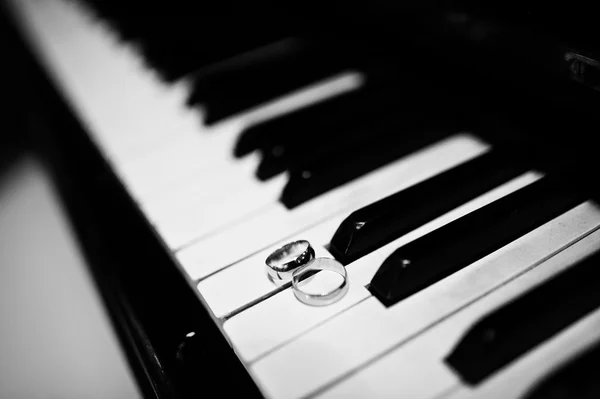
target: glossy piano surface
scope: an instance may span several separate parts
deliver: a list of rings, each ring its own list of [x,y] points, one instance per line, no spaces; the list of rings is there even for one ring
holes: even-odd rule
[[[100,231],[119,230],[107,240],[116,264],[102,267],[116,289],[130,345],[157,396],[201,396],[204,383],[221,387],[223,392],[270,397],[453,397],[496,393],[520,369],[524,377],[511,387],[511,397],[519,397],[537,381],[597,341],[598,309],[591,309],[564,328],[549,334],[530,351],[473,385],[463,380],[443,360],[477,320],[592,255],[599,249],[600,212],[597,203],[591,126],[598,116],[590,111],[596,104],[591,44],[569,36],[560,44],[545,34],[548,20],[516,27],[514,19],[490,17],[468,8],[435,14],[439,6],[408,8],[397,19],[428,22],[409,35],[406,26],[389,25],[395,15],[369,10],[361,20],[351,6],[341,10],[325,8],[307,25],[306,7],[270,10],[274,18],[243,7],[232,13],[215,5],[196,18],[194,7],[163,12],[152,4],[121,7],[115,3],[53,0],[8,1],[13,21],[65,107],[57,103],[55,113],[72,113],[54,123],[69,131],[58,146],[70,168],[81,165],[72,181],[81,186]],[[359,248],[344,261],[351,288],[338,303],[318,309],[297,301],[288,284],[274,285],[264,274],[264,260],[275,249],[296,238],[309,240],[318,256],[340,257],[347,248]],[[576,55],[593,72],[584,76],[568,69]],[[422,35],[443,49],[426,54]],[[410,293],[382,300],[381,290]],[[327,25],[327,18],[339,11],[341,22]],[[342,237],[343,222],[357,233]],[[216,26],[232,28],[213,37]],[[561,55],[555,65],[544,60]]]

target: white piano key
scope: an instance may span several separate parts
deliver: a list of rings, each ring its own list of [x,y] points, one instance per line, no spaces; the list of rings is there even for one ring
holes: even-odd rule
[[[441,216],[348,265],[347,269],[350,286],[347,295],[334,305],[321,308],[310,308],[298,301],[289,289],[274,296],[236,315],[224,323],[223,327],[239,356],[246,362],[253,362],[259,357],[339,313],[353,306],[371,295],[365,288],[379,267],[388,256],[399,247],[440,227],[527,185],[539,179],[541,175],[535,172],[528,172],[465,204]],[[279,246],[275,246],[266,251],[259,253],[259,257],[253,256],[199,283],[198,287],[206,303],[217,317],[221,316],[249,302],[267,294],[275,288],[262,274],[262,266],[270,251]],[[316,241],[318,247],[327,243],[343,218],[336,218],[337,225],[319,227],[306,237],[310,241],[320,233],[326,241]],[[269,324],[275,318],[278,323],[271,323],[271,327],[265,331],[264,326]],[[302,239],[304,235],[300,234],[297,238]],[[327,229],[327,234],[321,233]]]
[[[232,128],[229,132],[215,131],[209,131],[198,128],[176,133],[169,141],[158,147],[121,165],[122,170],[133,180],[139,181],[140,191],[152,193],[161,189],[170,188],[169,183],[174,186],[173,177],[188,173],[189,183],[193,174],[204,171],[214,161],[218,162],[220,158],[226,158],[226,148],[229,143],[225,139],[236,133]],[[150,178],[155,176],[156,180]]]
[[[110,150],[111,157],[114,159],[120,177],[123,176],[130,180],[135,181],[136,174],[130,174],[128,168],[129,164],[147,156],[149,153],[162,150],[173,142],[178,140],[182,140],[196,134],[201,129],[200,116],[195,110],[188,110],[177,118],[177,125],[160,127],[156,126],[151,129],[135,129],[122,135],[120,139],[113,139]]]
[[[259,155],[255,152],[242,159],[233,158],[232,149],[243,123],[241,119],[230,119],[217,127],[184,132],[164,146],[144,155],[123,166],[126,176],[135,183],[146,187],[146,193],[141,200],[142,205],[150,220],[171,222],[180,213],[186,215],[189,209],[197,208],[207,198],[220,197],[229,193],[221,191],[225,187],[232,188],[241,187],[260,189],[261,185],[254,177],[254,172],[259,162]],[[163,175],[162,182],[168,182],[173,170],[164,164],[180,163],[180,156],[185,157],[189,159],[186,164],[197,163],[191,167],[196,169],[193,175],[187,180],[178,182],[167,189],[157,190],[160,185],[153,183],[152,178],[155,174]],[[181,170],[181,166],[175,168]]]
[[[259,182],[254,175],[260,161],[260,155],[255,152],[239,160],[227,159],[226,155],[207,165],[204,169],[197,172],[191,180],[158,194],[163,195],[155,195],[144,202],[146,207],[158,213],[170,209],[169,202],[175,199],[184,200],[188,207],[203,204],[195,200],[202,191],[205,197],[218,193],[235,195],[246,189],[253,189],[260,192],[261,188],[269,185],[272,180],[282,180],[287,181],[288,177],[284,173],[266,182]]]
[[[409,339],[442,319],[486,295],[506,282],[538,265],[600,226],[600,210],[594,203],[585,202],[497,251],[389,308],[384,307],[375,297],[370,297],[332,319],[320,325],[255,362],[249,369],[264,393],[269,397],[277,398],[281,397],[292,398],[301,397],[317,391],[333,381],[360,367],[364,363],[385,353],[398,344]]]
[[[409,397],[413,399],[425,399],[442,397],[447,392],[455,391],[457,387],[462,384],[457,374],[443,362],[445,358],[460,340],[465,332],[482,317],[511,300],[527,292],[536,286],[600,249],[600,231],[597,230],[548,260],[443,321],[429,330],[395,349],[318,395],[319,398],[339,398],[362,397],[376,398],[391,397]],[[494,385],[493,380],[507,380],[499,375],[505,371],[500,371],[481,383],[483,389],[463,388],[468,392],[476,393],[473,397],[490,397],[487,393],[486,386]],[[530,375],[520,379],[527,383],[536,380]],[[507,367],[512,368],[521,361],[518,359]],[[506,395],[506,389],[502,398],[517,397],[512,395]],[[539,370],[549,370],[546,365]]]
[[[258,181],[254,176],[254,171],[258,163],[257,156],[248,157],[240,161],[228,161],[225,157],[215,160],[181,181],[171,181],[171,173],[178,174],[177,170],[185,170],[186,166],[193,164],[196,157],[192,154],[188,159],[184,158],[186,152],[182,152],[182,158],[178,160],[175,153],[175,159],[169,160],[164,160],[162,173],[158,167],[153,171],[149,168],[148,175],[139,174],[139,178],[135,180],[135,190],[139,195],[141,203],[151,219],[169,222],[176,216],[185,217],[188,209],[203,206],[210,203],[215,198],[223,198],[227,196],[238,196],[245,191],[251,190],[256,191],[256,195],[260,195],[263,187],[273,185],[272,181],[282,180],[287,181],[287,176],[283,175],[264,183]],[[188,145],[188,153],[207,144],[195,138],[195,146]],[[238,202],[239,207],[244,207],[244,203]],[[180,207],[174,207],[177,202]],[[268,194],[264,197],[272,198]]]
[[[331,217],[339,213],[358,208],[416,183],[483,153],[489,149],[489,145],[468,134],[458,134],[441,141],[320,196],[290,211],[278,203],[258,214],[223,232],[214,234],[177,252],[177,258],[192,279],[201,279],[268,246]],[[169,239],[169,234],[165,230],[164,236],[172,247],[187,243]]]
[[[122,44],[105,32],[99,24],[87,17],[73,4],[51,0],[46,2],[24,2],[20,8],[32,29],[32,40],[53,74],[59,86],[63,90],[106,155],[113,161],[117,171],[121,171],[120,165],[127,156],[129,149],[146,147],[150,143],[168,138],[171,134],[170,130],[183,126],[197,126],[197,122],[187,117],[191,112],[182,106],[185,93],[181,85],[173,85],[172,89],[162,84],[143,67]],[[133,187],[134,196],[138,197],[135,192],[136,181],[125,175],[124,179],[127,185]]]
[[[198,288],[205,302],[216,317],[220,318],[248,304],[283,288],[277,286],[268,280],[265,270],[265,261],[271,252],[289,242],[300,240],[308,240],[315,251],[315,257],[333,257],[324,246],[347,214],[343,214],[332,218],[315,227],[293,236],[251,256],[230,267],[225,269],[202,281],[198,284]]]
[[[187,116],[193,112],[183,107],[185,92],[180,85],[167,86],[151,75],[149,70],[140,65],[138,57],[126,51],[127,47],[103,31],[98,23],[85,17],[68,3],[50,0],[33,6],[33,1],[25,2],[24,6],[36,23],[31,26],[38,31],[36,41],[58,80],[59,85],[73,101],[84,121],[88,123],[91,133],[101,140],[106,154],[121,155],[130,148],[144,147],[158,136],[169,137],[172,130],[182,125],[189,126],[191,120],[196,127],[198,122]]]
[[[221,155],[211,137],[207,133],[196,130],[178,134],[166,143],[152,151],[123,164],[120,168],[127,177],[136,183],[136,190],[142,198],[144,204],[156,192],[166,191],[176,184],[175,180],[183,175],[185,180],[191,181],[194,173],[196,173],[212,161],[211,152]]]
[[[172,212],[168,214],[158,214],[158,219],[155,219],[154,225],[172,250],[177,250],[194,239],[208,237],[213,233],[217,234],[238,223],[242,223],[245,219],[259,214],[266,208],[273,208],[286,182],[287,176],[282,175],[264,184],[259,190],[240,181],[233,191],[226,192],[227,187],[223,187],[223,191],[215,193],[192,206],[175,198],[172,204]]]
[[[244,126],[248,126],[274,118],[276,116],[283,115],[307,106],[318,103],[330,98],[359,89],[365,84],[365,78],[362,73],[352,70],[348,70],[339,73],[294,91],[281,97],[256,106],[245,111],[241,114],[236,116]]]
[[[115,162],[113,155],[119,152],[119,144],[125,136],[144,132],[144,137],[151,139],[154,134],[161,135],[168,133],[163,127],[175,126],[180,122],[181,105],[173,102],[173,92],[161,84],[145,69],[136,64],[129,53],[120,49],[116,40],[100,28],[99,24],[83,14],[72,4],[63,1],[49,0],[45,1],[27,1],[16,3],[14,9],[28,27],[25,33],[50,75],[87,128],[93,138],[103,150],[109,161]]]

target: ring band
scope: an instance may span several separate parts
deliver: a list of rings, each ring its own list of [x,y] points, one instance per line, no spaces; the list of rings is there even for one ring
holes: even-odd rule
[[[267,273],[272,281],[277,284],[282,284],[291,280],[293,272],[300,267],[305,265],[315,258],[315,253],[309,242],[305,240],[299,240],[287,244],[276,250],[266,259]]]
[[[345,267],[339,262],[330,258],[316,258],[304,267],[298,269],[293,273],[292,280],[292,285],[294,293],[297,299],[306,304],[313,306],[325,306],[336,302],[344,296],[348,290],[347,275]],[[300,288],[299,284],[304,274],[318,271],[332,271],[342,276],[343,280],[339,286],[328,292],[317,294],[311,294],[304,291]]]

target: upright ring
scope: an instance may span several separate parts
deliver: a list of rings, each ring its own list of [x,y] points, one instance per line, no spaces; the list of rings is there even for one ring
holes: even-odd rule
[[[348,289],[347,274],[345,267],[339,262],[330,258],[316,258],[305,266],[296,270],[293,274],[292,279],[292,285],[294,293],[297,299],[306,304],[313,306],[325,306],[336,302],[342,298],[346,293]],[[330,291],[317,294],[313,294],[303,291],[300,286],[300,282],[303,276],[308,272],[331,271],[340,275],[343,279],[340,285]]]
[[[273,282],[280,284],[291,281],[293,272],[300,267],[305,265],[315,258],[315,253],[309,242],[305,240],[299,240],[287,244],[276,250],[267,257],[266,261],[267,269],[267,273]]]

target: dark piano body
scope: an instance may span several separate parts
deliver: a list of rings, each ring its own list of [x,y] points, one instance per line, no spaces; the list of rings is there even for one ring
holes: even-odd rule
[[[444,1],[397,5],[376,1],[360,4],[299,2],[286,5],[248,2],[228,2],[200,5],[195,2],[112,2],[91,0],[84,2],[121,36],[123,43],[137,42],[151,67],[157,69],[165,81],[171,82],[195,70],[206,70],[206,76],[189,99],[190,106],[208,102],[207,122],[216,121],[279,94],[280,86],[301,87],[345,65],[371,71],[377,83],[397,88],[413,78],[419,82],[406,89],[418,106],[449,107],[439,124],[471,129],[502,148],[522,148],[528,163],[545,172],[567,178],[576,187],[584,187],[585,195],[598,200],[596,131],[600,117],[599,106],[600,75],[598,31],[591,9],[563,4],[560,8],[541,2],[504,2]],[[122,342],[145,396],[166,398],[222,395],[227,396],[262,397],[258,387],[174,262],[172,255],[153,230],[70,108],[47,77],[41,65],[21,36],[9,11],[4,16],[6,46],[13,50],[11,58],[3,61],[8,72],[18,78],[13,95],[33,136],[32,142],[46,158],[62,184],[63,193]],[[319,47],[309,49],[320,62],[269,60],[276,65],[262,73],[276,73],[279,67],[290,74],[262,87],[250,82],[220,80],[218,62],[290,35],[300,35]],[[559,397],[597,393],[589,376],[600,360],[597,349],[578,362],[578,358],[539,392],[549,389]],[[241,82],[251,93],[232,100],[219,95],[219,90],[230,90]],[[280,171],[275,163],[262,171],[265,179]],[[293,207],[299,202],[291,187],[286,205]],[[372,118],[387,116],[375,105]],[[240,142],[239,153],[247,151]]]

